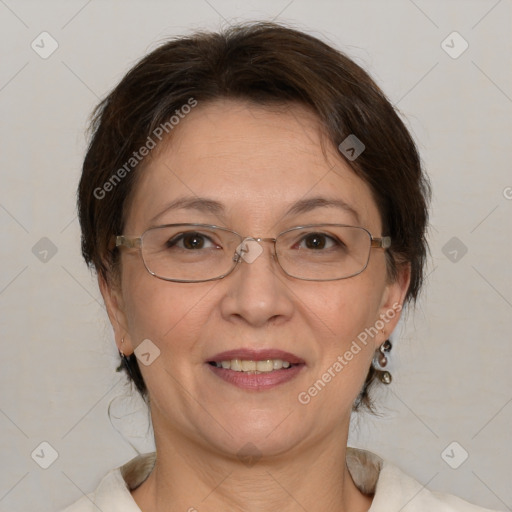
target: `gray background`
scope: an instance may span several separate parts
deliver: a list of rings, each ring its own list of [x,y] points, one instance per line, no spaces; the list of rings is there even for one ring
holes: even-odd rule
[[[44,1],[0,0],[0,106],[1,110],[0,193],[1,256],[0,299],[1,316],[0,431],[0,512],[54,511],[93,489],[108,470],[151,448],[144,410],[115,370],[117,351],[95,281],[81,260],[74,196],[85,147],[84,131],[90,110],[138,59],[170,35],[187,33],[194,28],[216,28],[244,19],[275,19],[289,22],[336,45],[369,70],[402,113],[417,140],[434,189],[430,242],[432,250],[427,287],[417,309],[397,333],[393,353],[393,384],[382,393],[381,419],[365,415],[354,418],[350,444],[370,449],[399,465],[429,488],[452,493],[491,509],[512,510],[510,426],[512,422],[511,322],[512,304],[511,240],[512,180],[509,157],[512,111],[511,34],[512,4],[510,0],[448,1],[329,1],[283,0],[238,2],[229,0],[151,1]],[[59,46],[46,60],[30,47],[33,41],[48,52],[51,42],[40,33],[47,30]],[[46,440],[59,455],[46,470],[39,465],[51,462],[51,450],[39,444]],[[464,41],[450,33],[458,31],[470,47],[459,56]]]

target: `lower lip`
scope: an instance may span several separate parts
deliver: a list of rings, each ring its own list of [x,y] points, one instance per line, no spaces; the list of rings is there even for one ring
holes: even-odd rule
[[[259,391],[270,389],[289,381],[297,376],[304,366],[304,364],[294,365],[287,369],[275,370],[271,372],[266,372],[258,374],[250,374],[246,372],[238,371],[216,367],[207,363],[207,365],[213,373],[227,382],[243,389]]]

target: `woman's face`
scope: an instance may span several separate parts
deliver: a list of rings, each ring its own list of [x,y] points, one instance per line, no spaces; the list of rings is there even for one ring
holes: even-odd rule
[[[372,249],[367,269],[353,278],[325,282],[298,280],[287,276],[272,257],[273,243],[261,242],[262,252],[253,262],[242,261],[231,274],[220,280],[197,283],[173,283],[156,278],[147,272],[138,250],[122,250],[120,286],[112,290],[101,284],[120,350],[129,355],[145,340],[149,348],[151,365],[139,364],[150,395],[153,423],[157,436],[183,440],[217,453],[236,455],[242,449],[268,455],[304,448],[320,440],[339,439],[347,430],[352,404],[360,391],[376,348],[386,339],[398,320],[397,304],[401,304],[409,280],[405,271],[395,283],[388,283],[384,250]],[[126,219],[125,235],[138,236],[151,226],[178,223],[197,223],[221,225],[249,237],[273,237],[290,227],[318,223],[361,225],[377,237],[382,235],[380,216],[368,186],[346,165],[335,148],[327,147],[327,159],[322,152],[319,124],[315,116],[298,105],[279,110],[227,100],[198,106],[173,130],[171,143],[157,154],[140,176]],[[255,359],[293,359],[301,365],[257,375],[216,368],[210,363],[226,357],[217,355],[230,350],[229,359],[249,359],[251,351],[259,351]],[[180,198],[196,199],[196,204],[168,209],[168,205]],[[339,205],[323,205],[317,198],[339,201]],[[203,200],[215,201],[221,208],[214,208]],[[303,206],[289,213],[299,201]],[[228,371],[236,381],[225,379]]]

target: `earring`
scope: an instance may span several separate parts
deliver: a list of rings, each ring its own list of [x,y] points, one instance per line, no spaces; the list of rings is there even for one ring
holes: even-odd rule
[[[134,385],[138,386],[137,382],[141,378],[134,374],[135,369],[131,369],[133,364],[137,369],[137,364],[133,356],[133,354],[128,356],[126,356],[122,350],[118,350],[121,357],[121,363],[116,371],[118,372],[124,369],[128,374],[132,382],[137,383]],[[122,345],[124,342],[124,337],[122,337],[120,344]]]
[[[385,369],[388,363],[388,357],[385,355],[392,349],[392,345],[389,339],[388,339],[376,350],[373,358],[372,365],[377,372],[380,380],[385,384],[390,384],[392,380],[391,373]]]

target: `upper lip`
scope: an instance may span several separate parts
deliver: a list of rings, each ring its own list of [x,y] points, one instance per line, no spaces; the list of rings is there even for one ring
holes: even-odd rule
[[[208,359],[207,362],[219,362],[237,359],[245,360],[262,361],[270,359],[279,359],[290,362],[292,364],[305,364],[305,361],[299,357],[291,353],[277,349],[256,349],[240,348],[219,353]]]

